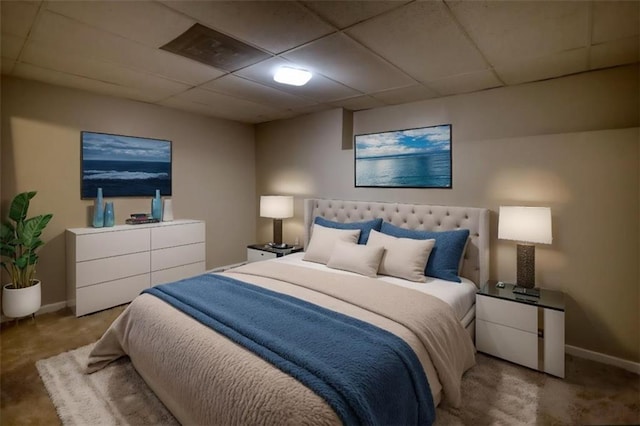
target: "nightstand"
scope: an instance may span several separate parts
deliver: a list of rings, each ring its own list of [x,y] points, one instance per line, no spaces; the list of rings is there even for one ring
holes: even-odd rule
[[[277,249],[270,246],[266,244],[256,244],[247,246],[247,263],[264,260],[285,256],[294,253],[302,251],[304,247],[298,246],[292,246],[286,249]]]
[[[565,372],[565,317],[564,293],[557,291],[540,289],[540,297],[523,296],[513,293],[514,284],[505,283],[504,288],[497,288],[497,281],[489,281],[476,293],[476,344],[477,350],[518,364],[564,378]]]

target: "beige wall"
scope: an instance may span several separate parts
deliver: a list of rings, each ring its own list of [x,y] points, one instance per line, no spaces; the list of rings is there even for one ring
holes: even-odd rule
[[[492,210],[491,278],[511,281],[515,279],[515,243],[497,240],[497,212],[500,205],[532,205],[551,206],[553,214],[553,244],[537,246],[537,280],[541,286],[566,292],[566,340],[568,344],[638,362],[640,358],[639,276],[640,194],[639,160],[640,152],[638,67],[622,67],[560,79],[353,113],[353,125],[355,134],[449,123],[453,125],[453,189],[387,189],[353,188],[353,150],[342,150],[342,112],[337,110],[256,126],[256,177],[257,195],[272,193],[296,195],[296,218],[284,220],[284,239],[290,242],[302,236],[302,199],[306,197],[392,201],[486,207]],[[267,219],[258,219],[258,240],[267,241],[272,230]]]
[[[31,214],[50,212],[55,216],[43,235],[47,243],[42,249],[38,277],[43,280],[43,304],[65,301],[65,252],[64,229],[89,226],[92,200],[80,200],[80,131],[85,130],[172,140],[173,158],[173,201],[175,217],[206,220],[207,238],[207,268],[239,262],[246,259],[246,245],[252,243],[255,237],[255,167],[253,126],[224,120],[219,120],[136,102],[90,94],[86,92],[17,79],[2,78],[1,198],[2,217],[6,217],[9,202],[16,193],[35,189],[39,192],[32,202]],[[117,224],[123,223],[130,213],[150,211],[151,194],[144,198],[113,198]]]

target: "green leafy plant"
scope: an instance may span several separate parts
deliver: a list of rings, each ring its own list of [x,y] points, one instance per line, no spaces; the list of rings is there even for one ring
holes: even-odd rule
[[[9,273],[14,289],[29,287],[34,284],[35,269],[39,259],[37,250],[45,244],[40,238],[42,232],[52,218],[53,214],[45,214],[26,219],[30,201],[38,192],[33,191],[17,194],[12,201],[9,212],[9,221],[3,222],[0,227],[0,254],[2,258],[1,266]]]

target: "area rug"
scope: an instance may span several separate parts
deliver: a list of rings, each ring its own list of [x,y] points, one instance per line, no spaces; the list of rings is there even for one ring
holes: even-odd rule
[[[92,344],[42,360],[37,361],[36,366],[51,399],[63,424],[76,426],[97,425],[179,425],[179,423],[158,399],[134,369],[128,358],[122,358],[93,374],[84,374],[88,357],[93,345]]]
[[[637,375],[584,360],[569,360],[567,364],[567,378],[563,380],[478,353],[477,364],[465,374],[462,384],[463,405],[456,409],[444,403],[437,408],[436,425],[487,425],[491,424],[520,425],[543,424],[636,424],[640,422],[640,407]],[[92,344],[37,362],[36,366],[61,420],[64,425],[175,425],[179,424],[138,375],[128,358],[124,358],[91,375],[83,374]]]

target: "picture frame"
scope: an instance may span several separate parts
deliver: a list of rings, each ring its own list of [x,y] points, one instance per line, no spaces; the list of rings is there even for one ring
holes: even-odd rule
[[[359,134],[354,136],[354,177],[355,187],[398,188],[437,188],[452,189],[452,124],[447,124],[399,130],[394,130],[375,133]]]
[[[86,131],[81,131],[81,199],[92,199],[96,197],[98,187],[103,189],[103,197],[151,197],[155,195],[155,191],[159,189],[162,196],[172,196],[172,142],[169,140]]]

